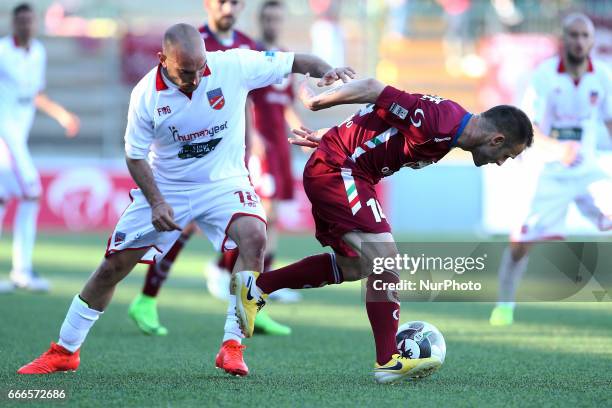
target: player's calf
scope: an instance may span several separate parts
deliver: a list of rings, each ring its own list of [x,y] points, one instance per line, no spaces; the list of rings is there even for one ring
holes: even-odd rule
[[[106,257],[100,265],[87,281],[81,293],[81,297],[87,301],[91,307],[97,310],[104,310],[110,301],[115,287],[124,277],[128,275],[142,257],[146,253],[147,249],[124,251],[112,254]]]

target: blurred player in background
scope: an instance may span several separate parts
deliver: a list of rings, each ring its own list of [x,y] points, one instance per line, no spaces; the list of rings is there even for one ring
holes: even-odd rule
[[[236,270],[262,271],[266,239],[265,213],[251,184],[245,162],[245,107],[249,90],[279,82],[290,73],[313,73],[324,86],[353,75],[347,68],[333,69],[318,57],[287,52],[259,52],[248,50],[232,50],[225,52],[207,52],[200,34],[193,26],[177,23],[165,32],[159,65],[146,74],[134,88],[131,95],[125,139],[126,162],[131,175],[139,188],[131,191],[132,202],[120,218],[108,242],[104,259],[72,302],[60,331],[58,344],[52,343],[50,348],[38,358],[18,370],[19,374],[42,374],[77,369],[79,365],[79,351],[89,331],[109,304],[117,285],[139,263],[153,263],[170,249],[186,225],[195,220],[218,251],[240,247]],[[249,370],[243,359],[242,336],[235,313],[234,296],[230,299],[222,344],[214,364],[232,375],[246,376]]]
[[[514,304],[516,290],[528,264],[528,252],[534,242],[555,239],[564,239],[561,235],[569,205],[574,202],[583,215],[591,221],[601,231],[612,229],[612,181],[598,165],[596,159],[597,133],[606,127],[609,133],[612,126],[612,78],[610,70],[604,63],[590,58],[590,53],[594,43],[594,24],[585,14],[569,14],[563,21],[562,48],[561,54],[542,63],[536,70],[525,96],[526,109],[540,133],[539,138],[555,156],[555,160],[546,163],[541,171],[528,215],[519,229],[511,235],[511,243],[503,255],[499,271],[499,292],[498,303],[490,317],[490,323],[497,326],[510,325],[513,321]]]
[[[191,223],[182,232],[179,238],[165,257],[158,263],[149,266],[142,292],[132,303],[128,311],[129,315],[144,333],[152,335],[167,335],[167,329],[160,324],[157,308],[156,298],[176,259],[186,243],[197,230],[196,223]],[[224,51],[237,48],[257,50],[259,46],[249,37],[235,28],[236,22],[244,7],[244,0],[204,0],[204,6],[207,13],[207,24],[202,26],[199,30],[204,40],[207,51]],[[218,262],[211,262],[205,269],[208,290],[214,297],[226,301],[230,299],[229,286],[231,273],[238,257],[238,250],[225,250],[220,256]],[[258,329],[264,333],[284,335],[290,333],[290,328],[276,322],[265,313],[258,318],[257,325]],[[250,110],[247,110],[247,129],[252,121],[250,117]],[[247,146],[249,146],[249,135],[247,131]]]
[[[442,364],[437,358],[409,359],[399,354],[395,337],[398,327],[400,305],[394,287],[399,281],[398,271],[389,268],[379,274],[372,274],[373,258],[395,258],[398,253],[391,230],[377,197],[375,186],[381,179],[407,167],[418,169],[437,162],[455,147],[471,152],[476,166],[494,163],[501,165],[509,158],[514,158],[531,145],[533,134],[531,122],[523,112],[513,106],[497,106],[479,115],[473,115],[454,102],[437,96],[406,93],[372,79],[353,81],[317,96],[306,86],[301,87],[300,97],[311,110],[318,110],[342,104],[367,103],[359,112],[336,127],[315,132],[306,129],[295,131],[298,138],[294,143],[316,148],[304,169],[304,189],[311,203],[317,238],[322,245],[332,247],[334,253],[314,255],[280,269],[261,274],[245,271],[234,274],[232,283],[236,297],[236,312],[244,335],[248,337],[253,334],[253,322],[258,311],[265,305],[268,294],[280,288],[312,288],[367,278],[366,307],[376,346],[375,380],[380,383],[393,382],[406,377],[424,376]],[[377,245],[361,246],[365,243],[373,243]]]
[[[293,177],[291,163],[291,150],[287,140],[290,128],[300,129],[302,123],[293,106],[294,102],[293,81],[291,75],[280,84],[276,84],[255,90],[250,94],[253,105],[253,122],[254,132],[252,154],[248,162],[252,180],[265,208],[268,221],[267,233],[268,237],[264,267],[264,272],[271,268],[278,245],[277,217],[279,201],[290,200],[294,197]],[[260,49],[274,51],[282,50],[279,40],[285,17],[284,4],[277,0],[267,0],[261,5],[258,17],[261,31]],[[271,294],[270,299],[289,303],[301,300],[299,292],[289,289],[282,289]]]
[[[0,282],[0,292],[12,291],[14,287],[37,291],[49,291],[49,284],[47,280],[38,276],[33,269],[32,262],[39,206],[38,202],[41,192],[41,186],[38,172],[35,167],[27,145],[29,133],[34,119],[36,108],[41,110],[57,121],[65,128],[67,137],[75,137],[79,129],[79,121],[77,117],[52,100],[44,92],[45,80],[46,53],[43,44],[35,38],[35,15],[33,9],[29,4],[24,3],[15,7],[12,12],[12,35],[0,39],[0,231],[6,205],[11,198],[17,199],[18,203],[13,229],[13,240],[12,269],[10,275],[10,282]]]

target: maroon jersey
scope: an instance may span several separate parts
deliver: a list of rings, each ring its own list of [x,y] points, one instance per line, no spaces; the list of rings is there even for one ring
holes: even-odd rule
[[[375,104],[368,105],[341,124],[333,128],[324,136],[318,149],[325,152],[326,159],[339,166],[348,166],[358,170],[374,184],[382,178],[390,175],[404,167],[418,169],[438,161],[451,150],[472,115],[455,102],[435,96],[409,93],[387,86],[378,98]]]
[[[250,95],[253,103],[253,112],[254,126],[264,139],[266,143],[283,147],[289,147],[287,140],[287,125],[285,119],[285,110],[288,106],[292,105],[294,101],[293,84],[291,75],[280,84],[275,84],[271,85],[251,91]]]
[[[288,128],[285,118],[285,109],[294,102],[294,97],[291,77],[287,77],[281,84],[275,84],[251,91],[249,95],[252,101],[253,125],[261,136],[265,149],[262,166],[272,178],[274,187],[267,193],[262,189],[258,189],[258,193],[262,196],[282,200],[288,200],[293,198],[293,178],[291,166],[291,155],[290,146],[287,142]]]
[[[258,49],[257,45],[254,40],[237,30],[233,30],[233,39],[232,43],[228,45],[224,45],[209,28],[207,24],[199,28],[199,30],[202,35],[207,51],[224,51],[237,48],[243,48],[255,50]]]

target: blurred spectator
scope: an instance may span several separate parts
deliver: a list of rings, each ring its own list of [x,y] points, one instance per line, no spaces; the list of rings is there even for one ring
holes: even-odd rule
[[[310,32],[312,47],[312,53],[318,56],[333,66],[345,66],[345,40],[343,31],[339,23],[341,4],[341,0],[309,0],[309,4],[311,9],[315,15],[315,20],[311,27]]]
[[[454,76],[458,76],[465,75],[471,77],[481,77],[486,72],[486,63],[475,53],[475,30],[471,19],[473,6],[471,0],[436,0],[444,10],[447,23],[447,27],[444,39],[444,43],[446,55],[446,68],[449,73]]]
[[[45,14],[45,27],[47,35],[58,36],[91,37],[108,37],[114,35],[117,29],[117,22],[109,18],[94,18],[90,19],[79,16],[78,13],[82,8],[83,4],[82,0],[60,0],[52,3],[48,8]]]
[[[79,119],[73,114],[47,96],[44,91],[45,86],[46,52],[42,43],[35,38],[36,28],[36,20],[33,8],[28,3],[21,3],[12,10],[12,34],[0,39],[0,130],[0,227],[8,200],[16,199],[18,203],[13,228],[13,242],[12,269],[10,275],[11,282],[0,282],[0,292],[10,291],[15,287],[35,291],[48,291],[50,286],[47,280],[39,276],[33,269],[33,254],[36,236],[39,201],[42,190],[40,179],[28,147],[28,140],[36,109],[41,110],[54,119],[65,129],[67,138],[77,136],[80,125]]]
[[[523,15],[517,7],[514,0],[491,0],[491,3],[496,13],[498,18],[501,23],[507,26],[515,26],[521,23],[524,19]]]
[[[388,9],[387,20],[387,36],[391,39],[399,39],[409,36],[409,31],[407,23],[409,15],[409,0],[385,0]]]

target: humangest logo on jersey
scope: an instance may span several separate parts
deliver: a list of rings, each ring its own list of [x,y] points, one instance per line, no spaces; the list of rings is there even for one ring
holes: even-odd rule
[[[199,131],[183,135],[181,135],[179,130],[174,126],[168,126],[171,133],[174,141],[179,142],[189,142],[200,138],[207,137],[213,138],[217,134],[227,129],[227,120],[222,125],[216,125],[206,129],[199,130]]]

